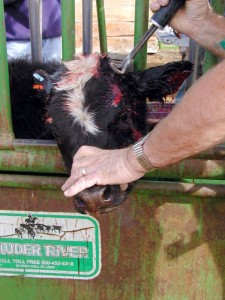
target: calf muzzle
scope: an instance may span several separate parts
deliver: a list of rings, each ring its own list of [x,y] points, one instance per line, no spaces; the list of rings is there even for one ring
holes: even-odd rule
[[[114,185],[110,186],[108,185],[106,186],[94,186],[83,191],[76,195],[74,199],[74,204],[77,211],[81,213],[91,214],[106,213],[111,211],[117,207],[125,201],[131,188],[130,184],[126,190],[122,192],[119,185]]]

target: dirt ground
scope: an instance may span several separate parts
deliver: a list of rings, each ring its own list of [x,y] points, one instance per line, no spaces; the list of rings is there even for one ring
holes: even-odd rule
[[[171,62],[175,61],[180,60],[182,59],[179,49],[175,48],[173,49],[158,49],[157,53],[155,54],[148,54],[147,61],[147,66],[150,67],[151,67],[167,63],[167,62]]]

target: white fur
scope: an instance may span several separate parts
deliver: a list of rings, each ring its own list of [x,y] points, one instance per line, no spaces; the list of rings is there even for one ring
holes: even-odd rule
[[[95,123],[95,119],[94,112],[89,112],[88,107],[84,107],[84,100],[85,102],[84,93],[84,87],[88,80],[96,73],[98,65],[99,60],[98,56],[93,54],[87,57],[79,56],[78,59],[68,62],[63,62],[69,71],[61,81],[56,84],[56,89],[59,91],[68,91],[66,100],[65,105],[66,109],[68,109],[69,114],[74,118],[74,122],[78,123],[88,132],[92,134],[97,134],[99,131],[99,129]]]

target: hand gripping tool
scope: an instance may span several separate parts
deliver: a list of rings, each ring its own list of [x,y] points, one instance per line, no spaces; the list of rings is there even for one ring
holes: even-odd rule
[[[148,40],[154,33],[158,28],[163,29],[168,23],[173,16],[178,10],[180,8],[184,5],[185,1],[186,0],[170,0],[169,4],[166,6],[161,7],[157,12],[155,12],[151,19],[152,23],[153,23],[133,49],[122,62],[110,62],[111,67],[116,73],[120,74],[124,74],[127,68],[137,54],[142,48]]]

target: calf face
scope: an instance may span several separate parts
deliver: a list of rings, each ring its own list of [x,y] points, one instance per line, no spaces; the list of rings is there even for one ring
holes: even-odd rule
[[[27,121],[30,116],[25,114],[23,109],[17,114],[13,113],[14,130],[18,138],[49,138],[53,133],[63,157],[68,172],[70,172],[74,155],[82,145],[91,145],[106,149],[117,149],[126,147],[132,144],[148,132],[148,126],[146,120],[147,110],[146,99],[161,101],[168,95],[174,94],[182,83],[191,72],[192,66],[189,62],[176,62],[138,72],[129,72],[119,76],[110,68],[107,56],[92,55],[87,57],[82,56],[75,60],[64,64],[50,62],[35,66],[28,62],[22,62],[30,67],[24,80],[23,86],[28,89],[26,99],[32,112],[35,116],[33,120],[29,119],[30,127],[35,126],[40,128],[35,135],[30,131],[26,134],[19,124],[20,118]],[[76,209],[81,212],[105,212],[121,204],[126,199],[131,188],[131,184],[126,191],[121,191],[119,185],[113,186],[95,186],[85,190],[77,195],[74,201]],[[19,101],[17,95],[14,72],[12,64],[10,73],[11,87],[15,94],[12,98],[12,111],[16,110],[15,103]],[[26,72],[24,67],[20,72]]]

